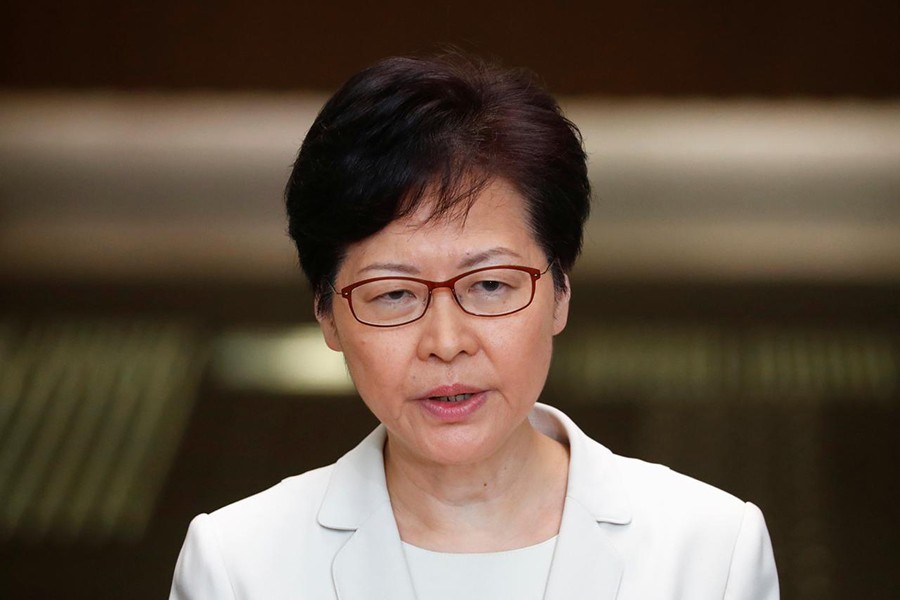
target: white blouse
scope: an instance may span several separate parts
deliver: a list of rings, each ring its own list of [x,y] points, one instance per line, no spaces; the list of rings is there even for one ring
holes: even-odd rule
[[[533,546],[507,551],[482,553],[446,553],[426,550],[403,542],[403,548],[418,600],[539,600],[543,598],[557,537],[554,537]]]

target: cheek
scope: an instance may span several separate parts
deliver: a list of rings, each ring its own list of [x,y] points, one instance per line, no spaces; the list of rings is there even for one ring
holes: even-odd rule
[[[396,390],[400,380],[407,369],[403,367],[409,362],[403,353],[403,349],[408,342],[404,342],[382,335],[375,339],[363,335],[356,336],[352,344],[344,349],[345,359],[352,378],[357,387],[360,394],[366,397],[372,389],[382,389],[387,385]]]
[[[508,326],[495,328],[486,339],[485,346],[490,348],[489,352],[496,367],[503,375],[512,377],[523,382],[537,379],[544,380],[552,352],[552,325],[545,320],[522,318],[513,327],[511,322]]]

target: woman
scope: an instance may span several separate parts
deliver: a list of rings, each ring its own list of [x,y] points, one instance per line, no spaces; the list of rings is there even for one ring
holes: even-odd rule
[[[329,348],[343,353],[358,393],[382,425],[335,464],[285,480],[271,489],[192,521],[176,570],[171,598],[196,600],[210,598],[470,599],[777,599],[778,585],[769,537],[760,511],[753,505],[660,466],[617,456],[584,435],[562,412],[538,403],[549,369],[553,337],[565,328],[571,291],[567,277],[579,252],[591,193],[578,129],[562,116],[555,101],[527,75],[455,58],[385,60],[355,76],[326,104],[304,140],[286,190],[290,232],[315,295],[315,311]]]

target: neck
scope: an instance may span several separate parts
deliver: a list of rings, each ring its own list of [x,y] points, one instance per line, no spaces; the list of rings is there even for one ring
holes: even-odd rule
[[[500,451],[478,463],[456,465],[426,464],[387,442],[385,449],[385,468],[389,493],[401,537],[406,542],[436,551],[469,552],[500,551],[532,545],[550,538],[558,532],[567,481],[568,455],[566,447],[535,430],[527,419]]]

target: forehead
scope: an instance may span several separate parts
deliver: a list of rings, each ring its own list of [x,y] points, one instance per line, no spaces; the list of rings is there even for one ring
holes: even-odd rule
[[[367,268],[370,263],[404,263],[419,269],[426,269],[430,266],[441,267],[463,262],[466,258],[485,253],[500,257],[503,253],[489,252],[498,248],[509,250],[506,254],[519,256],[523,260],[537,260],[540,253],[529,223],[525,201],[510,185],[500,179],[486,186],[472,203],[467,212],[457,211],[437,216],[433,215],[433,204],[426,199],[413,214],[391,223],[380,231],[348,248],[342,270],[355,273]]]

